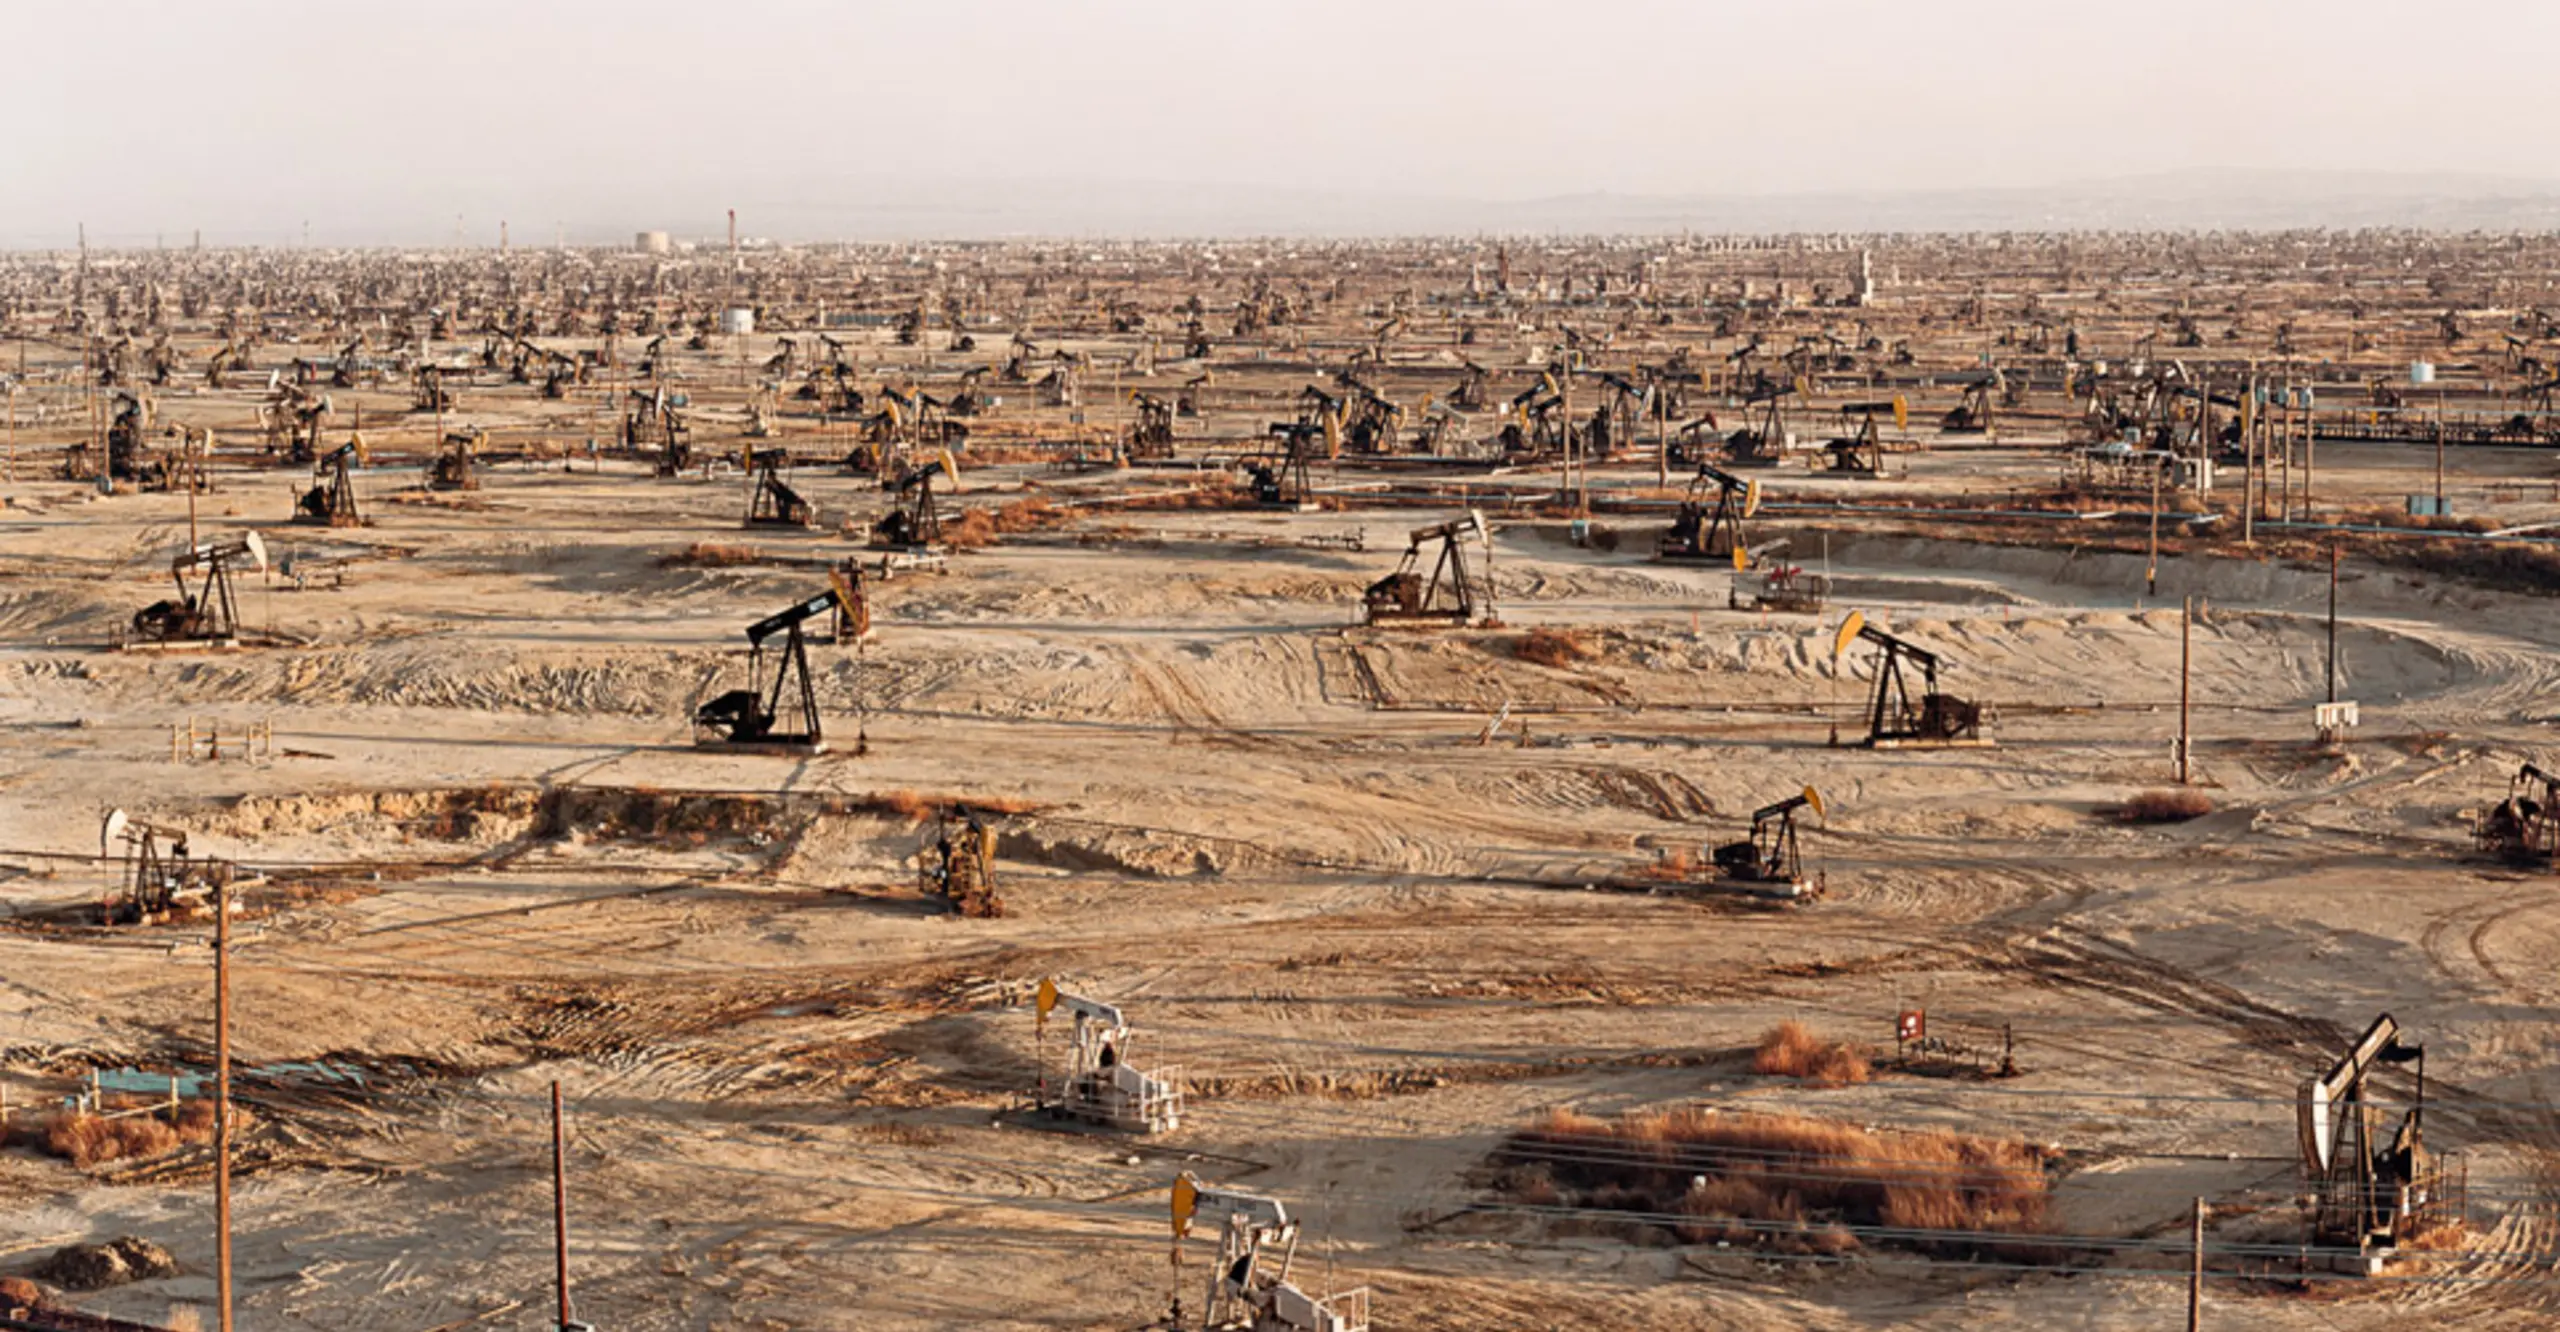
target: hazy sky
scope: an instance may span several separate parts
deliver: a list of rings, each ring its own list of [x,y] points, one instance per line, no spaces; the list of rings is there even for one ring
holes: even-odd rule
[[[2560,178],[2545,64],[2560,44],[2560,5],[2548,0],[2147,0],[2119,5],[2048,0],[1537,0],[925,0],[903,4],[785,0],[5,0],[7,140],[0,153],[0,245],[64,245],[84,220],[94,241],[290,241],[308,221],[315,240],[450,240],[458,214],[473,242],[491,241],[503,216],[521,243],[650,227],[712,235],[735,205],[750,231],[862,230],[878,213],[1039,181],[1058,198],[1128,180],[1500,200],[1578,193],[1714,194],[2039,184],[2203,166],[2442,170]]]

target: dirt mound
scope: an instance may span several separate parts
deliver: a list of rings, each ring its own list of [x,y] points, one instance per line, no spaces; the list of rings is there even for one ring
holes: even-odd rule
[[[179,1269],[173,1257],[160,1245],[138,1237],[126,1236],[102,1245],[73,1244],[58,1249],[34,1270],[35,1277],[67,1290],[93,1290],[176,1275]]]

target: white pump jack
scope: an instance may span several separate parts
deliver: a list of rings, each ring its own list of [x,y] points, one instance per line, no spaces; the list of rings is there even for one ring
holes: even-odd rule
[[[1167,1132],[1179,1127],[1183,1098],[1178,1069],[1160,1067],[1143,1071],[1130,1063],[1130,1046],[1134,1034],[1119,1008],[1059,990],[1053,980],[1043,979],[1037,992],[1036,1019],[1044,1033],[1051,1012],[1063,1007],[1071,1016],[1067,1073],[1054,1100],[1048,1099],[1044,1066],[1043,1109],[1122,1130],[1145,1133]]]
[[[1371,1291],[1364,1286],[1318,1299],[1288,1280],[1299,1228],[1278,1199],[1205,1185],[1184,1172],[1172,1187],[1171,1212],[1177,1258],[1195,1216],[1220,1217],[1220,1253],[1207,1288],[1204,1329],[1245,1329],[1251,1332],[1367,1332]]]

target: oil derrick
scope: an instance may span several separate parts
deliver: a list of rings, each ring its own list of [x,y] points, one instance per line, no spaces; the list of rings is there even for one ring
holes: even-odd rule
[[[1276,1198],[1202,1184],[1186,1171],[1172,1185],[1170,1210],[1178,1269],[1182,1242],[1189,1237],[1194,1221],[1206,1217],[1219,1223],[1219,1252],[1211,1267],[1199,1327],[1203,1329],[1249,1329],[1253,1332],[1369,1332],[1371,1292],[1366,1286],[1318,1297],[1290,1280],[1300,1231],[1284,1204]],[[1177,1295],[1170,1320],[1176,1328],[1188,1328]]]
[[[1786,899],[1803,897],[1808,883],[1803,871],[1795,815],[1799,809],[1810,808],[1818,818],[1826,814],[1819,793],[1809,786],[1797,794],[1754,811],[1749,837],[1714,848],[1713,861],[1724,878],[1744,891]]]
[[[1939,655],[1867,624],[1861,612],[1851,612],[1835,636],[1833,656],[1835,662],[1854,640],[1874,645],[1872,689],[1867,710],[1868,732],[1864,743],[1869,747],[1908,747],[1983,743],[1981,707],[1972,702],[1939,692],[1938,673],[1946,664]],[[1911,693],[1905,662],[1922,674],[1922,688],[1916,702]]]
[[[823,724],[808,663],[804,624],[819,615],[848,609],[846,588],[832,580],[829,589],[746,627],[748,687],[727,691],[700,705],[693,718],[697,744],[704,747],[808,755],[825,752]]]
[[[230,879],[233,867],[221,860],[191,858],[185,832],[130,818],[121,808],[108,813],[101,826],[101,859],[122,859],[122,870],[118,884],[101,902],[101,922],[109,926],[158,924],[179,912],[201,910]]]
[[[2297,1124],[2301,1161],[2311,1193],[2311,1244],[2318,1249],[2351,1250],[2363,1271],[2374,1274],[2399,1246],[2429,1229],[2450,1212],[2441,1169],[2423,1141],[2425,1078],[2423,1046],[2406,1041],[2394,1018],[2381,1014],[2325,1073],[2305,1080],[2297,1092]],[[2410,1066],[2416,1090],[2400,1123],[2386,1132],[2388,1112],[2368,1086],[2380,1067]]]
[[[1743,523],[1757,512],[1761,498],[1757,480],[1744,480],[1707,463],[1700,463],[1671,526],[1657,539],[1656,558],[1667,562],[1731,561],[1738,571],[1749,566]]]
[[[166,431],[167,442],[141,470],[140,482],[144,490],[168,492],[194,491],[207,494],[215,489],[210,464],[214,440],[210,429],[174,422]]]
[[[1051,1116],[1079,1120],[1121,1131],[1151,1134],[1178,1129],[1183,1108],[1179,1070],[1164,1067],[1142,1070],[1133,1062],[1134,1032],[1119,1008],[1060,990],[1052,979],[1043,978],[1036,992],[1035,1015],[1045,1053],[1045,1035],[1051,1015],[1062,1008],[1070,1017],[1064,1077],[1052,1089],[1044,1052],[1035,1089],[1035,1107]]]
[[[428,464],[427,479],[429,488],[440,491],[474,491],[479,489],[478,453],[486,441],[485,432],[475,429],[449,432],[444,436],[442,451]]]
[[[1509,417],[1497,438],[1501,453],[1512,462],[1529,462],[1561,457],[1565,451],[1565,433],[1568,423],[1563,420],[1563,396],[1553,371],[1542,374],[1539,382],[1511,399],[1505,408]]]
[[[1497,624],[1491,589],[1489,529],[1472,509],[1462,518],[1413,530],[1397,571],[1373,583],[1364,593],[1364,624],[1385,627],[1447,628]],[[1427,543],[1438,551],[1427,577],[1421,570],[1421,556]],[[1466,547],[1472,540],[1482,555],[1483,569],[1470,568]]]
[[[1469,360],[1462,362],[1462,377],[1447,395],[1446,402],[1453,409],[1470,412],[1483,410],[1489,403],[1490,380],[1489,371]]]
[[[315,462],[312,486],[299,497],[292,520],[295,524],[345,527],[364,525],[351,480],[351,464],[361,448],[360,441],[351,439]]]
[[[1136,418],[1129,427],[1124,448],[1125,456],[1134,461],[1169,461],[1175,457],[1173,418],[1174,410],[1172,403],[1148,393],[1132,390],[1131,399],[1136,411]]]
[[[996,887],[994,875],[995,832],[980,812],[962,805],[937,816],[936,839],[919,854],[919,888],[925,894],[943,901],[957,914],[971,918],[998,918],[1004,914],[1004,905]]]
[[[1247,477],[1252,503],[1260,507],[1296,511],[1312,510],[1315,506],[1310,473],[1311,460],[1322,452],[1329,433],[1324,425],[1304,420],[1273,423],[1269,429],[1275,446],[1260,457],[1246,459],[1240,464]]]
[[[626,390],[622,428],[622,446],[633,453],[653,455],[653,471],[660,476],[677,476],[691,465],[690,430],[677,403],[662,386],[645,392],[635,388]]]
[[[2508,796],[2481,818],[2474,834],[2480,851],[2517,866],[2549,868],[2560,864],[2560,778],[2527,761],[2511,779]]]
[[[907,469],[882,487],[894,495],[892,506],[874,525],[869,539],[872,548],[913,553],[931,553],[941,549],[942,532],[935,490],[937,476],[956,484],[959,476],[956,462],[948,450],[920,465]]]
[[[442,413],[454,410],[455,396],[445,382],[446,371],[441,367],[430,364],[419,366],[413,373],[413,385],[412,412]]]
[[[152,412],[150,404],[140,396],[129,392],[119,392],[116,397],[116,409],[107,431],[108,476],[114,480],[140,483],[153,479],[153,465],[145,456],[144,440]]]
[[[1763,378],[1744,394],[1746,423],[1726,437],[1725,446],[1730,462],[1746,465],[1773,465],[1781,461],[1793,444],[1793,436],[1786,419],[1785,401],[1799,390],[1794,384],[1770,381]]]
[[[1380,395],[1370,386],[1354,377],[1345,376],[1345,385],[1351,396],[1349,405],[1335,409],[1335,416],[1344,422],[1340,429],[1342,444],[1353,452],[1372,455],[1395,451],[1405,413],[1403,408]]]
[[[1890,413],[1898,430],[1908,429],[1908,400],[1898,395],[1891,400],[1846,403],[1841,408],[1842,422],[1849,432],[1826,443],[1829,470],[1859,476],[1881,476],[1884,468],[1884,451],[1879,418]]]
[[[261,418],[266,438],[266,449],[270,456],[280,455],[289,464],[310,464],[317,458],[321,425],[332,412],[331,399],[326,395],[313,395],[298,385],[278,384],[274,396],[261,408]]]
[[[173,558],[170,567],[177,595],[139,609],[131,618],[131,631],[137,640],[158,643],[189,643],[231,646],[239,642],[241,627],[233,572],[242,566],[262,574],[268,566],[265,545],[256,532],[248,532],[235,539],[196,545]]]
[[[1728,600],[1730,609],[1800,613],[1819,613],[1826,607],[1830,588],[1828,578],[1776,557],[1787,552],[1791,543],[1782,538],[1747,550],[1752,570],[1737,572]]]
[[[789,451],[777,448],[754,453],[755,480],[744,521],[746,527],[814,527],[817,522],[816,508],[784,479],[783,471],[791,462]]]

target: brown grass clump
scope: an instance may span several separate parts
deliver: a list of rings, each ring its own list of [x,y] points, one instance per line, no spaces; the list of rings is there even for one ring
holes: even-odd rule
[[[200,1100],[182,1106],[174,1124],[156,1114],[136,1114],[112,1119],[84,1112],[56,1114],[46,1121],[41,1149],[84,1170],[109,1162],[123,1160],[147,1160],[163,1156],[188,1143],[208,1142],[213,1138],[214,1116],[212,1103]]]
[[[1072,520],[1073,515],[1045,498],[1030,497],[1002,505],[994,512],[993,521],[997,532],[1010,534],[1038,531],[1060,526]]]
[[[1113,507],[1132,510],[1171,511],[1216,510],[1235,507],[1243,501],[1245,491],[1238,478],[1231,474],[1206,474],[1195,483],[1178,487],[1136,491],[1117,500]]]
[[[1537,628],[1529,631],[1512,645],[1513,655],[1519,659],[1552,668],[1563,669],[1600,656],[1586,631]]]
[[[683,549],[661,556],[657,564],[664,569],[733,567],[756,563],[762,557],[751,547],[704,541],[697,541]]]
[[[1823,1041],[1800,1021],[1786,1020],[1770,1030],[1762,1040],[1752,1061],[1755,1073],[1795,1078],[1830,1086],[1862,1084],[1870,1080],[1872,1070],[1864,1052],[1851,1044]]]
[[[37,1309],[45,1304],[44,1292],[34,1282],[22,1277],[0,1278],[0,1311],[15,1309]]]
[[[940,528],[943,544],[955,549],[976,549],[991,545],[999,532],[994,512],[983,508],[970,508],[961,512],[956,518],[945,521]]]
[[[1677,846],[1659,853],[1658,859],[1644,871],[1651,878],[1669,880],[1686,880],[1692,878],[1699,872],[1700,866],[1694,852],[1686,846]]]
[[[912,824],[921,823],[941,813],[963,807],[987,815],[1016,815],[1034,812],[1041,808],[1038,802],[1021,797],[932,794],[901,788],[871,794],[865,802],[872,808],[902,817]]]
[[[2129,798],[2118,808],[2117,818],[2126,823],[2153,824],[2182,822],[2208,814],[2213,808],[2210,796],[2189,787],[2143,791]]]
[[[2046,1246],[2009,1239],[2045,1233],[2049,1193],[2044,1152],[2022,1143],[1950,1132],[1877,1132],[1833,1121],[1783,1114],[1724,1114],[1693,1108],[1604,1119],[1561,1110],[1549,1112],[1496,1148],[1493,1185],[1519,1203],[1617,1213],[1635,1225],[1664,1228],[1685,1243],[1722,1242],[1795,1252],[1840,1253],[1857,1246],[1856,1228],[1879,1227],[1947,1232],[1943,1235],[1875,1241],[1928,1252],[1994,1252],[2012,1260],[2050,1256]]]

